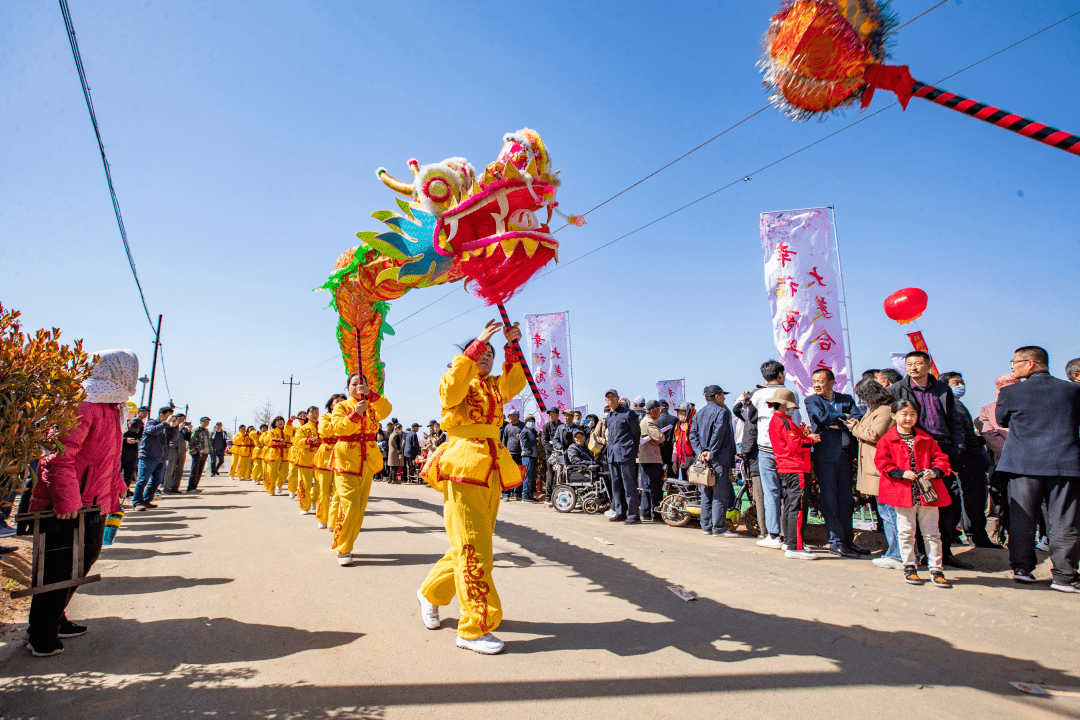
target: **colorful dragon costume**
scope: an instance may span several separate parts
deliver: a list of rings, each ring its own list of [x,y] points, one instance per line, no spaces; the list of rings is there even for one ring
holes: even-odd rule
[[[548,227],[553,213],[557,213],[556,191],[560,183],[544,143],[535,131],[527,129],[505,135],[501,152],[478,179],[474,168],[464,158],[456,157],[422,166],[414,159],[408,163],[414,177],[411,184],[394,178],[382,167],[376,173],[387,186],[404,197],[396,200],[401,213],[384,209],[371,214],[390,229],[384,232],[358,231],[359,245],[341,254],[329,279],[321,288],[333,292],[331,304],[339,313],[338,338],[347,372],[361,372],[373,389],[382,394],[385,380],[384,363],[380,360],[382,337],[394,334],[386,320],[390,300],[400,298],[409,290],[465,280],[470,291],[490,304],[504,303],[543,266],[557,257],[558,245]],[[575,226],[583,224],[581,217],[571,216],[566,219]],[[536,213],[547,208],[547,218],[542,224]]]

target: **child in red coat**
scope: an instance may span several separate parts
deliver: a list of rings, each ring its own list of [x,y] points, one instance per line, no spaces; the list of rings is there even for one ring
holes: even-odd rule
[[[897,517],[897,528],[901,557],[905,567],[904,580],[912,584],[922,584],[918,575],[915,552],[915,528],[917,523],[922,533],[928,553],[931,581],[939,587],[951,588],[942,571],[943,550],[938,524],[938,508],[950,504],[950,498],[941,479],[951,472],[948,459],[931,436],[915,427],[918,420],[918,407],[910,401],[898,400],[892,406],[892,416],[896,424],[886,432],[878,442],[875,457],[875,464],[880,473],[879,502],[895,507]]]
[[[766,403],[774,410],[769,426],[769,435],[776,461],[776,469],[784,491],[781,530],[788,546],[784,556],[792,559],[813,560],[817,557],[804,549],[801,529],[805,520],[806,506],[806,494],[811,468],[811,446],[820,440],[820,436],[806,432],[802,427],[796,426],[789,415],[798,405],[793,392],[783,387],[776,391]]]

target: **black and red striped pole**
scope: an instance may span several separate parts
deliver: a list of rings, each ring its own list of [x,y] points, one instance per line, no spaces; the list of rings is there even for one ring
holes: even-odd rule
[[[1080,156],[1080,137],[995,107],[972,100],[918,81],[911,77],[908,66],[871,65],[866,71],[864,78],[868,86],[862,96],[862,108],[868,107],[873,96],[873,91],[878,88],[895,92],[904,110],[912,95],[1011,131],[1058,149]]]
[[[547,407],[540,393],[518,341],[514,341],[513,346],[519,357],[521,365],[529,385],[533,393],[538,406],[542,413],[547,413]],[[507,328],[512,325],[505,307],[502,303],[498,303],[497,306],[499,310],[504,324]]]
[[[989,105],[983,104],[920,82],[915,80],[913,87],[913,95],[1017,133],[1021,135],[1076,155],[1080,155],[1080,137],[1037,122]]]

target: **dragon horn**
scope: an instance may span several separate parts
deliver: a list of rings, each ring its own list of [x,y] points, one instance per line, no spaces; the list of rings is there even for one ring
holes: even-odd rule
[[[386,169],[380,167],[377,171],[378,176],[386,186],[398,193],[411,198],[415,197],[413,186],[411,183],[407,183],[397,179],[390,175]]]

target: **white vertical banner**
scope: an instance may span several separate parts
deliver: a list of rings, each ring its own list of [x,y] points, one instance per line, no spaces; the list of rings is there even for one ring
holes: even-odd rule
[[[568,350],[568,337],[566,312],[537,315],[525,315],[526,333],[531,350],[528,360],[540,395],[548,409],[556,408],[563,410],[573,407],[570,387],[570,358]]]
[[[765,265],[765,281],[772,313],[775,344],[788,376],[803,396],[812,393],[811,375],[820,367],[832,370],[836,378],[835,390],[846,393],[851,372],[847,365],[839,301],[840,275],[827,208],[761,213],[760,232]]]
[[[685,402],[685,382],[683,378],[678,380],[672,380],[658,381],[656,385],[657,389],[657,400],[667,400],[672,409],[679,404]]]

